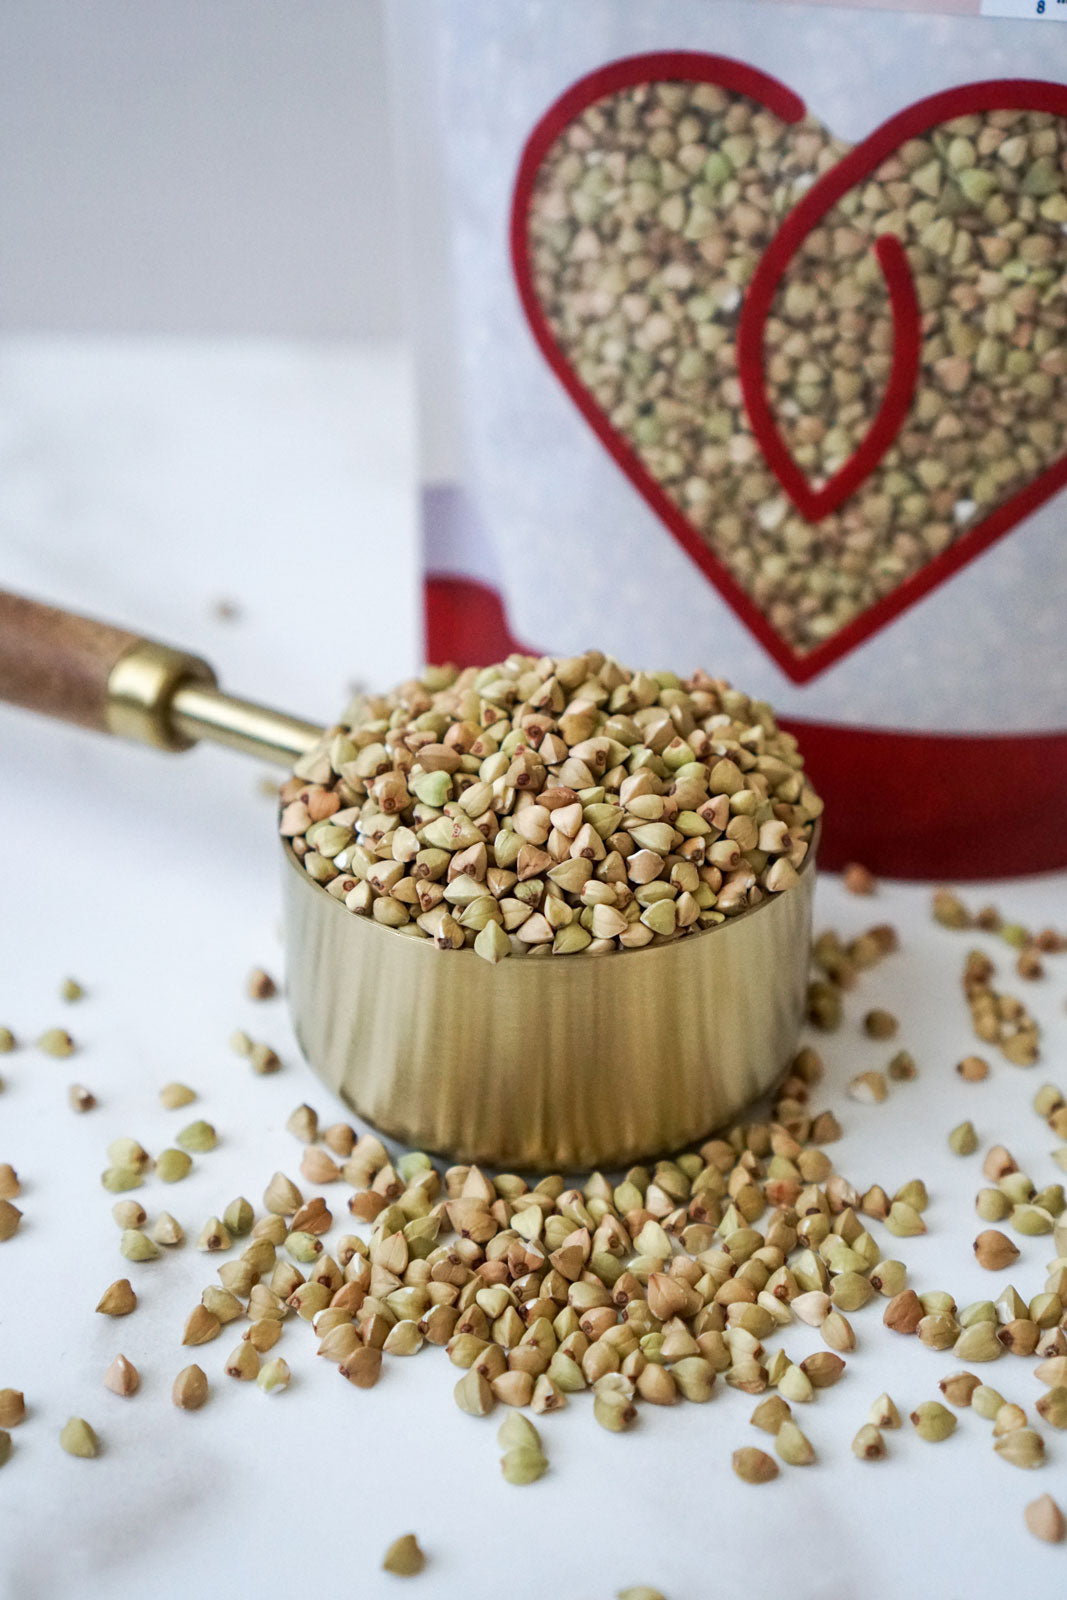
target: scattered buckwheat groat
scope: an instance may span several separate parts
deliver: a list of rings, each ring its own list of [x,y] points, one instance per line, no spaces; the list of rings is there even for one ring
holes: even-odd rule
[[[511,1411],[498,1431],[497,1440],[504,1453],[500,1468],[506,1481],[518,1485],[529,1484],[542,1477],[549,1465],[544,1452],[541,1437],[535,1426],[519,1411]]]
[[[192,1166],[191,1156],[184,1150],[173,1148],[168,1148],[161,1152],[156,1163],[156,1175],[165,1183],[179,1182],[187,1176]]]
[[[197,1153],[207,1152],[215,1149],[218,1141],[215,1128],[203,1119],[199,1119],[185,1126],[176,1136],[176,1143],[186,1151]]]
[[[152,1166],[152,1160],[148,1152],[138,1140],[128,1136],[112,1139],[107,1148],[108,1159],[114,1168],[123,1169],[134,1169],[141,1172],[148,1172]]]
[[[1061,1384],[1052,1388],[1036,1402],[1035,1408],[1041,1417],[1050,1425],[1060,1430],[1067,1429],[1067,1386]]]
[[[789,1419],[782,1423],[775,1438],[775,1449],[781,1459],[790,1465],[799,1466],[812,1464],[816,1458],[814,1449],[805,1434]]]
[[[99,1441],[93,1429],[88,1422],[81,1418],[71,1417],[60,1432],[60,1443],[65,1452],[73,1456],[84,1458],[92,1458],[99,1454]]]
[[[1032,1469],[1042,1466],[1045,1461],[1045,1448],[1043,1438],[1034,1430],[1024,1426],[1015,1426],[994,1440],[994,1449],[1001,1458],[1018,1467],[1025,1469]]]
[[[174,1081],[163,1086],[159,1093],[160,1103],[166,1109],[173,1109],[182,1107],[195,1101],[196,1095],[194,1091],[186,1085],[180,1082]]]
[[[243,1338],[227,1359],[225,1370],[226,1374],[241,1381],[251,1381],[257,1378],[260,1368],[259,1356],[253,1345]]]
[[[283,1358],[274,1358],[262,1365],[256,1379],[258,1386],[267,1394],[279,1393],[288,1388],[291,1378],[290,1368]]]
[[[394,1541],[388,1548],[383,1558],[382,1565],[383,1569],[395,1575],[405,1577],[417,1575],[423,1571],[426,1565],[426,1558],[418,1543],[415,1534],[406,1534]]]
[[[71,1055],[76,1047],[70,1035],[67,1031],[57,1027],[48,1028],[38,1039],[37,1046],[42,1052],[57,1058],[61,1058]]]
[[[998,1339],[994,1325],[984,1319],[963,1328],[953,1347],[953,1352],[958,1359],[976,1363],[982,1363],[1000,1359],[1006,1353],[1004,1344]]]
[[[547,1459],[539,1449],[522,1445],[507,1449],[501,1460],[501,1471],[506,1481],[514,1485],[524,1485],[537,1481],[547,1471],[548,1465]]]
[[[181,1245],[184,1241],[185,1235],[181,1226],[169,1212],[164,1211],[160,1213],[151,1230],[151,1237],[155,1243],[170,1247]]]
[[[83,998],[85,993],[83,986],[75,978],[69,977],[63,980],[59,991],[61,999],[67,1002],[75,1002]]]
[[[840,990],[832,983],[814,979],[809,985],[807,993],[806,1015],[809,1023],[820,1031],[829,1032],[836,1031],[840,1026],[843,1014]]]
[[[989,1150],[983,1164],[983,1173],[993,1181],[998,1182],[1018,1170],[1017,1163],[1009,1151],[1002,1145],[992,1145]]]
[[[1025,1411],[1017,1405],[1012,1403],[1006,1403],[998,1409],[994,1421],[993,1434],[994,1438],[999,1438],[1018,1429],[1026,1428],[1027,1422]]]
[[[313,1144],[318,1137],[318,1116],[308,1104],[301,1104],[290,1115],[286,1123],[287,1130],[305,1144]]]
[[[275,1173],[264,1193],[263,1199],[266,1210],[270,1213],[282,1216],[293,1216],[303,1203],[301,1192],[281,1171]]]
[[[251,1045],[247,1053],[252,1070],[257,1075],[269,1075],[280,1070],[282,1063],[276,1052],[265,1043],[258,1042]]]
[[[911,1415],[911,1420],[919,1437],[931,1442],[940,1442],[948,1438],[956,1429],[957,1419],[946,1407],[935,1401],[922,1402]]]
[[[207,1377],[200,1367],[194,1364],[181,1370],[175,1379],[172,1389],[172,1399],[176,1407],[186,1410],[198,1410],[205,1404],[209,1396],[209,1387]]]
[[[888,1095],[888,1086],[882,1073],[875,1071],[867,1071],[856,1076],[848,1083],[846,1091],[851,1098],[861,1103],[872,1104],[884,1102]]]
[[[183,1328],[182,1345],[198,1345],[206,1343],[218,1337],[222,1325],[218,1316],[202,1304],[198,1304],[190,1313]]]
[[[912,1204],[902,1199],[894,1199],[890,1206],[885,1222],[887,1229],[897,1237],[911,1237],[924,1233],[926,1228],[919,1210]]]
[[[878,1460],[886,1458],[887,1450],[881,1431],[872,1424],[867,1423],[860,1428],[853,1439],[851,1448],[854,1455],[860,1460]]]
[[[988,1229],[979,1234],[974,1243],[974,1253],[979,1265],[989,1270],[995,1271],[1002,1270],[1018,1259],[1019,1250],[1007,1236],[998,1230]]]
[[[608,1431],[619,1432],[627,1431],[636,1423],[638,1414],[630,1396],[626,1392],[618,1390],[598,1390],[594,1396],[593,1411],[595,1420]]]
[[[211,1253],[230,1249],[232,1243],[229,1233],[218,1217],[208,1218],[197,1239],[197,1249]]]
[[[492,963],[505,957],[636,949],[704,931],[795,884],[823,805],[806,781],[794,740],[780,732],[768,707],[701,672],[684,681],[672,673],[631,672],[598,651],[567,659],[515,656],[481,671],[437,669],[385,696],[361,696],[349,707],[344,723],[300,759],[282,791],[281,831],[309,875],[347,908],[405,936],[430,940],[444,951],[472,949]]]
[[[68,1090],[68,1102],[72,1110],[80,1114],[95,1109],[97,1105],[96,1097],[88,1088],[81,1084],[72,1084]]]
[[[142,1186],[145,1180],[144,1168],[132,1167],[119,1167],[108,1167],[101,1175],[101,1185],[111,1193],[122,1193]]]
[[[863,1019],[864,1032],[871,1038],[884,1039],[893,1037],[898,1030],[899,1025],[898,1020],[894,1015],[885,1009],[875,1008],[868,1012]]]
[[[898,1408],[888,1394],[883,1394],[872,1405],[867,1420],[869,1424],[879,1429],[900,1429],[902,1423]]]
[[[779,1475],[779,1468],[773,1459],[765,1452],[753,1447],[745,1447],[734,1451],[732,1458],[733,1470],[737,1476],[747,1483],[759,1484],[770,1481]]]
[[[222,1219],[232,1238],[244,1237],[251,1232],[255,1220],[252,1205],[243,1197],[238,1197],[225,1208]]]
[[[11,1239],[18,1230],[22,1219],[22,1211],[6,1199],[0,1199],[0,1242],[5,1242]]]
[[[978,1149],[978,1140],[976,1131],[972,1123],[968,1120],[956,1126],[950,1133],[948,1137],[948,1144],[953,1153],[962,1156],[973,1154]]]
[[[127,1397],[135,1393],[140,1385],[140,1377],[136,1368],[121,1354],[116,1356],[105,1372],[104,1385],[113,1393],[122,1397]]]
[[[238,1298],[230,1291],[225,1288],[211,1285],[203,1290],[201,1304],[219,1319],[221,1326],[243,1317],[245,1309]]]
[[[790,1420],[792,1415],[788,1402],[776,1394],[759,1403],[754,1410],[749,1420],[751,1424],[775,1436],[784,1422]]]
[[[980,1387],[980,1381],[973,1373],[961,1372],[941,1380],[939,1386],[942,1392],[952,1405],[959,1407],[970,1407],[975,1390]]]
[[[1047,1493],[1025,1506],[1024,1516],[1027,1528],[1037,1538],[1048,1543],[1061,1543],[1067,1535],[1067,1523],[1059,1506]]]
[[[160,1255],[160,1250],[155,1242],[139,1229],[128,1229],[123,1232],[120,1246],[121,1252],[125,1259],[135,1262],[141,1263],[158,1259]]]
[[[0,1163],[0,1199],[7,1200],[13,1200],[21,1194],[21,1186],[16,1172],[10,1163]]]
[[[10,1388],[0,1389],[0,1427],[7,1429],[19,1425],[24,1421],[26,1413],[24,1394],[20,1391]]]
[[[277,993],[277,986],[274,980],[267,972],[260,968],[254,968],[249,975],[246,986],[249,997],[256,1000],[266,1000],[274,997]]]
[[[110,1316],[123,1316],[132,1312],[137,1306],[137,1297],[128,1279],[120,1279],[110,1285],[101,1298],[96,1308],[98,1312]]]

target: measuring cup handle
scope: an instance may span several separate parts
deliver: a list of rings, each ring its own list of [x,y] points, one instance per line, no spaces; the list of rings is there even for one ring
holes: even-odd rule
[[[0,700],[95,730],[115,733],[167,749],[185,749],[191,741],[178,735],[170,725],[169,706],[177,687],[184,683],[216,684],[213,670],[199,658],[146,639],[128,631],[0,590]]]

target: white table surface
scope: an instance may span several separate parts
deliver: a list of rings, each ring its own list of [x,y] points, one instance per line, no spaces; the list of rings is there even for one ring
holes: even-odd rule
[[[404,1587],[378,1570],[387,1543],[415,1529],[431,1561],[412,1595],[605,1600],[626,1584],[653,1583],[671,1600],[788,1594],[798,1600],[893,1600],[920,1591],[952,1599],[1067,1593],[1067,1547],[1043,1547],[1023,1529],[1022,1506],[1047,1489],[1067,1508],[1067,1438],[1044,1427],[1050,1464],[1027,1474],[993,1456],[990,1425],[965,1410],[952,1440],[932,1447],[904,1426],[883,1463],[856,1463],[848,1443],[882,1389],[907,1412],[960,1364],[882,1328],[880,1301],[854,1315],[859,1342],[843,1381],[797,1412],[821,1459],[756,1489],[734,1479],[729,1454],[741,1444],[772,1445],[747,1424],[755,1400],[721,1385],[707,1407],[641,1408],[639,1428],[618,1438],[596,1427],[588,1394],[541,1423],[552,1470],[536,1486],[511,1488],[499,1476],[495,1418],[471,1420],[451,1400],[457,1373],[439,1350],[388,1362],[376,1389],[357,1392],[315,1355],[311,1329],[289,1324],[278,1348],[294,1369],[290,1391],[272,1398],[221,1373],[241,1325],[196,1351],[180,1347],[181,1325],[217,1266],[188,1244],[151,1265],[126,1264],[100,1176],[109,1139],[131,1133],[157,1153],[194,1114],[216,1123],[221,1142],[179,1186],[151,1180],[136,1194],[152,1215],[169,1208],[191,1235],[240,1192],[257,1205],[275,1167],[296,1176],[301,1150],[283,1124],[304,1099],[327,1121],[346,1114],[298,1056],[281,1001],[246,1000],[243,979],[254,963],[280,973],[278,854],[256,766],[211,749],[165,758],[0,708],[0,1019],[27,1042],[55,1023],[71,1028],[79,1053],[59,1062],[26,1045],[0,1060],[0,1153],[22,1176],[24,1225],[0,1250],[0,1384],[25,1390],[30,1413],[0,1474],[0,1594],[22,1600],[326,1593],[373,1598]],[[0,583],[118,620],[204,651],[230,686],[324,718],[341,705],[349,678],[390,682],[417,659],[416,564],[406,370],[398,352],[252,345],[80,344],[19,341],[0,346]],[[834,1107],[846,1131],[833,1159],[859,1186],[925,1177],[932,1195],[925,1238],[884,1241],[919,1290],[946,1287],[963,1303],[1016,1283],[1025,1299],[1042,1289],[1050,1239],[1027,1239],[1012,1273],[985,1274],[971,1257],[982,1155],[951,1157],[944,1136],[969,1115],[983,1142],[1004,1141],[1040,1187],[1064,1177],[1048,1157],[1054,1140],[1029,1103],[1042,1081],[1067,1083],[1067,957],[1052,958],[1044,981],[1004,986],[1025,996],[1045,1027],[1042,1062],[1024,1071],[997,1058],[985,1084],[963,1084],[952,1065],[975,1047],[957,979],[967,947],[981,944],[1010,975],[1010,953],[992,937],[950,934],[930,922],[928,888],[895,885],[864,901],[823,878],[816,920],[850,934],[879,919],[896,923],[904,946],[848,997],[843,1030],[819,1043],[829,1070],[817,1103]],[[859,1016],[876,1003],[899,1011],[921,1075],[872,1107],[845,1098],[847,1078],[893,1053],[860,1033]],[[969,890],[1031,925],[1067,924],[1067,876]],[[276,1077],[256,1079],[226,1045],[236,1026],[274,1043],[285,1061]],[[980,1374],[1030,1411],[1041,1391],[1027,1361],[1007,1356]],[[179,1413],[169,1399],[174,1374],[194,1359],[208,1372],[212,1398],[199,1414]],[[57,1433],[71,1413],[87,1417],[103,1441],[98,1460],[74,1460],[60,1451]],[[112,1322],[92,1310],[108,1282],[127,1274],[141,1297],[135,1316]],[[122,1400],[102,1388],[103,1369],[119,1350],[141,1369],[142,1392]],[[156,1091],[174,1077],[198,1089],[197,1106],[165,1113]],[[817,1332],[796,1324],[781,1341],[796,1360],[821,1346]],[[65,1100],[72,1080],[89,1085],[100,1107],[77,1117]],[[86,999],[64,1006],[56,987],[70,973],[86,984]],[[219,597],[241,603],[238,621],[212,618]]]

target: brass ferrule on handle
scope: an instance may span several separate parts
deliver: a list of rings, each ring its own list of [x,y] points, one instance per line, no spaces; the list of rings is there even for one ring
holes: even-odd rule
[[[0,591],[0,700],[166,751],[183,751],[205,738],[271,762],[290,767],[323,734],[321,726],[222,692],[210,664],[194,654],[23,597]]]
[[[163,750],[178,751],[190,748],[196,739],[176,727],[172,715],[172,706],[178,692],[188,684],[217,688],[217,678],[212,668],[200,658],[150,640],[140,639],[121,654],[108,675],[105,712],[107,731],[118,737],[147,744]]]
[[[213,668],[197,657],[150,640],[140,640],[119,658],[108,677],[107,724],[110,733],[169,751],[181,751],[204,739],[288,768],[321,737],[322,727],[276,710],[220,691]]]

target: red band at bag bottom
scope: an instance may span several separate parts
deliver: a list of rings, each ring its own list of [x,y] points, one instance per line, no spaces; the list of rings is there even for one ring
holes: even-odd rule
[[[827,804],[819,863],[833,871],[854,860],[885,876],[942,881],[1000,878],[1067,868],[1067,734],[983,735],[909,732],[783,718],[783,725],[797,736],[812,782]],[[426,582],[427,659],[480,666],[529,647],[513,638],[499,593],[471,579],[431,575]]]

